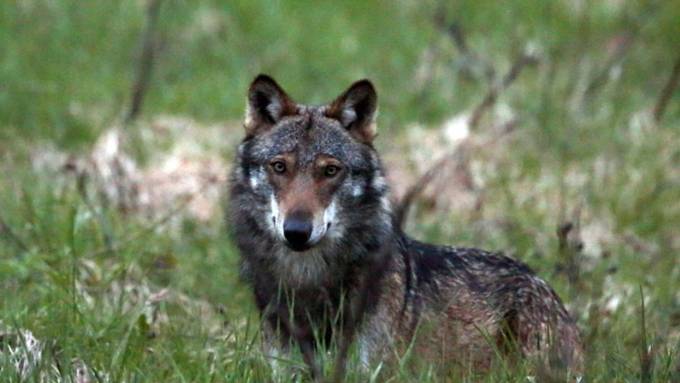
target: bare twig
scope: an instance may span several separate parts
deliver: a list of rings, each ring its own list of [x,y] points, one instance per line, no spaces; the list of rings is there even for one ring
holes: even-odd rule
[[[627,29],[610,41],[609,53],[604,64],[599,72],[591,81],[586,88],[584,95],[588,97],[592,96],[601,86],[605,84],[609,78],[612,68],[623,60],[625,56],[629,51],[640,32],[647,24],[652,23],[656,20],[655,15],[658,15],[659,10],[658,3],[650,2],[640,9],[636,17],[637,21],[630,24]]]
[[[25,252],[29,250],[28,246],[15,234],[11,228],[6,222],[2,216],[0,216],[0,235],[3,236],[21,250]]]
[[[654,365],[654,347],[648,344],[646,322],[644,293],[641,285],[639,286],[641,303],[640,310],[641,310],[640,317],[640,356],[639,354],[640,362],[640,381],[644,383],[651,382]]]
[[[583,243],[580,237],[580,208],[573,222],[571,221],[560,224],[557,230],[558,244],[558,249],[559,255],[569,282],[570,291],[574,293],[579,282],[580,272],[580,259],[583,248]]]
[[[436,161],[413,183],[407,189],[400,201],[396,204],[395,213],[395,224],[400,227],[403,227],[411,206],[415,200],[437,176],[442,168],[448,164],[453,162],[458,166],[464,167],[469,157],[470,148],[464,145],[460,145],[457,149],[446,154]],[[506,135],[511,133],[515,129],[515,124],[508,124],[500,133],[477,145],[482,146],[492,145]]]
[[[447,154],[437,161],[408,188],[397,205],[395,212],[395,224],[402,227],[413,202],[436,176],[440,168],[450,161],[463,162],[467,158],[467,154],[460,150]],[[535,64],[539,61],[535,55],[525,51],[515,61],[510,69],[499,83],[491,86],[481,103],[475,107],[468,122],[470,129],[477,127],[482,116],[496,101],[501,92],[508,88],[517,78],[521,72],[526,66]],[[482,67],[486,77],[492,81],[496,77],[496,73],[492,65],[482,59],[469,48],[462,29],[459,24],[455,22],[447,25],[442,7],[439,8],[434,18],[435,25],[450,36],[459,52],[471,61]]]
[[[496,76],[496,72],[494,67],[488,61],[483,59],[480,55],[470,49],[462,29],[459,23],[451,23],[446,29],[447,34],[450,36],[458,50],[462,54],[475,65],[481,67],[484,74],[487,80],[492,81]]]
[[[658,123],[662,118],[667,106],[675,91],[680,83],[680,55],[677,57],[670,76],[658,98],[653,110],[653,114],[654,120]]]
[[[408,188],[399,202],[395,210],[395,222],[397,226],[403,226],[411,206],[415,200],[425,189],[436,176],[439,172],[441,168],[451,161],[458,161],[463,155],[462,151],[455,151],[445,155],[437,161],[426,171]]]
[[[157,20],[162,0],[150,0],[147,9],[145,29],[141,37],[141,53],[136,70],[135,80],[132,86],[130,107],[125,118],[125,123],[128,124],[133,121],[139,114],[141,110],[143,101],[149,85],[155,55]]]
[[[399,226],[403,226],[409,210],[413,202],[423,191],[427,186],[435,177],[442,166],[451,161],[461,162],[467,158],[467,154],[459,146],[459,150],[445,155],[437,161],[420,177],[407,189],[402,198],[397,204],[395,211],[395,224]],[[514,63],[498,85],[492,86],[480,104],[475,107],[469,121],[469,125],[471,129],[475,128],[479,123],[482,116],[489,108],[495,104],[500,93],[509,87],[517,78],[523,69],[529,65],[535,65],[538,61],[535,55],[524,52]],[[510,132],[512,127],[503,133]],[[464,41],[461,46],[466,47]]]
[[[535,65],[538,61],[535,55],[525,52],[517,58],[500,83],[490,88],[481,103],[475,107],[469,121],[469,125],[471,130],[477,127],[482,116],[490,107],[494,105],[500,93],[509,87],[514,82],[525,67],[529,65]]]
[[[586,88],[585,92],[585,96],[592,96],[601,86],[605,84],[609,78],[611,70],[615,65],[621,62],[630,49],[634,40],[635,34],[634,32],[626,32],[613,39],[611,43],[613,47],[608,55],[604,64],[599,72],[590,82]]]
[[[461,27],[459,24],[454,22],[448,26],[447,30],[448,34],[453,40],[455,45],[461,53],[468,55],[472,53],[469,48]]]
[[[486,60],[470,48],[463,30],[459,22],[454,22],[447,24],[444,15],[444,10],[440,7],[434,17],[434,23],[439,29],[450,37],[459,53],[463,56],[467,63],[466,69],[471,69],[470,66],[480,67],[487,80],[492,81],[496,76],[495,68]]]

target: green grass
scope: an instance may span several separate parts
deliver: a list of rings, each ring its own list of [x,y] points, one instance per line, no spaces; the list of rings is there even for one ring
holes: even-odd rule
[[[236,2],[167,0],[161,9],[159,54],[139,125],[140,129],[161,114],[189,116],[199,122],[232,125],[241,118],[247,84],[259,72],[271,73],[295,97],[309,103],[325,103],[357,78],[370,77],[378,87],[381,113],[378,147],[385,154],[423,146],[410,140],[408,126],[416,122],[431,127],[479,103],[490,85],[482,71],[460,52],[433,20],[460,24],[470,48],[503,75],[528,44],[539,53],[540,63],[526,69],[499,98],[517,117],[516,130],[498,146],[476,150],[471,158],[483,167],[484,205],[478,210],[433,210],[420,203],[409,221],[408,232],[428,241],[505,250],[528,263],[558,291],[575,315],[587,345],[587,380],[595,382],[680,381],[680,127],[680,93],[676,90],[659,124],[647,116],[668,78],[680,44],[680,8],[669,1],[585,2],[583,10],[569,1],[493,3],[461,1],[447,7],[431,2],[366,2],[242,1]],[[88,151],[100,133],[116,123],[126,107],[144,21],[144,1],[84,1],[6,1],[0,4],[0,281],[0,373],[2,381],[40,381],[72,376],[79,362],[87,365],[95,381],[261,382],[270,378],[270,371],[259,350],[258,317],[249,292],[238,280],[238,256],[219,214],[203,223],[168,210],[169,221],[123,212],[93,196],[85,200],[73,176],[32,166],[31,157],[47,149],[79,155]],[[16,374],[7,347],[27,348],[16,332],[30,330],[43,346],[42,357],[28,376]],[[529,364],[506,369],[500,367],[469,381],[527,381],[526,375],[543,377]],[[578,220],[586,248],[560,251],[556,231],[561,222]],[[448,381],[427,368],[412,370],[405,366],[386,369],[380,377],[392,381]],[[610,69],[607,65],[612,46],[624,36],[631,36],[631,45]],[[167,143],[132,143],[138,160],[148,159]],[[238,129],[226,129],[221,154],[230,160]],[[474,134],[488,134],[495,120],[488,113]],[[581,271],[575,280],[568,278],[568,262],[575,262]],[[352,368],[349,381],[366,381],[366,376]],[[599,248],[587,237],[604,232]],[[302,364],[298,354],[286,363]]]

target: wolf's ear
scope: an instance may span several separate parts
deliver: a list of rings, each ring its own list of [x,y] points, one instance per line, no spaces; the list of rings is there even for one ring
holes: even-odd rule
[[[254,79],[249,88],[245,119],[245,127],[247,136],[253,136],[267,131],[285,116],[296,114],[296,105],[279,85],[270,77],[261,73]]]
[[[375,118],[377,106],[377,95],[374,87],[369,80],[365,79],[354,83],[341,95],[329,105],[326,112],[326,116],[337,120],[358,140],[365,143],[370,144],[375,136],[377,128],[375,122]]]

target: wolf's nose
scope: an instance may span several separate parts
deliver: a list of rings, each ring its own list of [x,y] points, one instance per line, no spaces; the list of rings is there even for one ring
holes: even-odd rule
[[[294,250],[299,251],[305,250],[308,246],[308,242],[312,233],[313,227],[310,221],[293,218],[289,218],[284,221],[283,229],[284,231],[284,236],[287,241],[289,246]]]

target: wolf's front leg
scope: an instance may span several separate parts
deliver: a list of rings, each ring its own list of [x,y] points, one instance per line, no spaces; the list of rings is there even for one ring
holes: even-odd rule
[[[272,381],[277,382],[288,380],[289,377],[297,373],[287,365],[286,360],[288,360],[290,356],[290,349],[289,342],[282,341],[281,337],[269,322],[270,321],[264,321],[261,326],[262,346],[262,351],[264,356],[272,371]]]
[[[287,314],[283,313],[279,315],[272,314],[262,325],[263,351],[273,371],[275,380],[279,381],[285,376],[297,375],[301,372],[293,368],[287,368],[281,365],[284,360],[290,356],[290,348],[295,346],[294,342],[299,347],[305,363],[309,369],[313,381],[318,382],[322,381],[322,376],[321,369],[315,358],[314,338],[311,330],[304,326],[299,326],[291,322]]]

